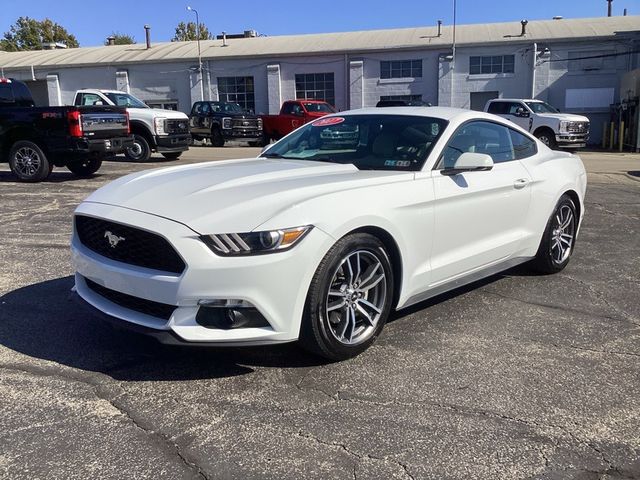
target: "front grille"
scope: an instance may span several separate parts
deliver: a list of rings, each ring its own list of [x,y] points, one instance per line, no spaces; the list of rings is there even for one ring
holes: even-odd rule
[[[189,124],[188,119],[167,119],[165,125],[165,129],[168,134],[185,134],[189,133]]]
[[[185,263],[167,240],[156,234],[125,225],[101,219],[79,215],[75,215],[75,227],[80,242],[89,249],[107,258],[128,264],[177,274],[181,274],[185,268]]]
[[[253,130],[261,128],[261,122],[258,121],[258,119],[248,119],[234,118],[232,121],[232,127],[242,129],[249,129]]]
[[[587,122],[572,122],[568,124],[567,129],[568,133],[584,133],[588,132],[589,128],[589,123]]]
[[[154,317],[169,320],[174,311],[177,307],[175,306],[148,300],[122,293],[102,286],[86,278],[83,278],[88,288],[97,294],[115,304],[127,309],[131,310]]]

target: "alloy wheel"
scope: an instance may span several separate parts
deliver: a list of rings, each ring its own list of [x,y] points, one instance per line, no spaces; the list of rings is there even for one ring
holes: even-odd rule
[[[557,211],[554,219],[551,233],[550,252],[552,260],[557,264],[562,264],[570,256],[575,234],[575,219],[573,211],[569,205],[564,204]]]
[[[33,149],[29,147],[21,147],[16,152],[14,157],[15,159],[14,167],[17,173],[26,177],[33,177],[41,167],[42,161],[39,154]]]

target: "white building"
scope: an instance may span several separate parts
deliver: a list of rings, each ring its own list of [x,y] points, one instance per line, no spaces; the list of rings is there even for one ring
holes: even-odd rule
[[[28,81],[38,104],[71,104],[76,90],[83,88],[115,88],[131,92],[150,104],[189,112],[193,103],[202,99],[229,99],[259,113],[277,113],[283,100],[301,97],[326,99],[340,109],[372,106],[385,97],[419,99],[437,105],[480,109],[490,97],[538,97],[565,111],[586,114],[592,121],[592,140],[599,143],[603,123],[609,119],[609,105],[626,96],[619,88],[623,74],[640,66],[640,15],[584,19],[569,19],[457,26],[455,56],[452,49],[453,31],[451,26],[286,36],[239,38],[201,41],[203,72],[198,72],[198,42],[153,43],[149,49],[143,44],[11,53],[0,52],[0,75]]]

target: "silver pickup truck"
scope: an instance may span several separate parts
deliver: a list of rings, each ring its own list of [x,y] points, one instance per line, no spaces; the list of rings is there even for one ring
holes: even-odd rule
[[[573,114],[562,113],[554,107],[542,101],[533,99],[494,99],[487,102],[485,111],[502,117],[512,121],[531,133],[552,149],[557,147],[568,148],[585,147],[589,138],[590,120],[586,117]]]

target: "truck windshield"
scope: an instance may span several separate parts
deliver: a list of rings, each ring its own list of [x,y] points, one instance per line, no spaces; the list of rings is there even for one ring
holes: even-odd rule
[[[324,103],[303,103],[304,106],[308,113],[309,112],[332,113],[336,113],[336,110],[328,104]]]
[[[552,106],[544,102],[525,102],[528,107],[535,113],[559,113],[559,110]]]
[[[108,92],[109,93],[104,93],[111,102],[118,106],[133,108],[149,108],[145,103],[133,96],[129,94],[124,93],[120,93]]]
[[[399,115],[346,115],[342,116],[328,116],[307,124],[270,147],[260,156],[268,158],[279,158],[351,164],[362,170],[385,170],[416,171],[421,169],[428,155],[448,123],[443,119],[419,116]]]
[[[211,102],[210,104],[213,112],[224,113],[244,113],[243,109],[240,105],[236,103],[222,102]]]

